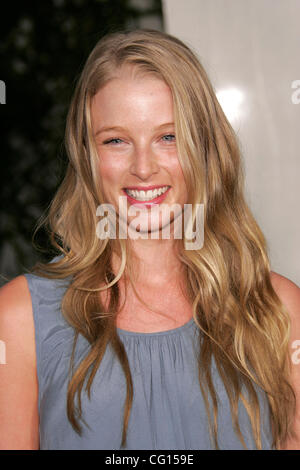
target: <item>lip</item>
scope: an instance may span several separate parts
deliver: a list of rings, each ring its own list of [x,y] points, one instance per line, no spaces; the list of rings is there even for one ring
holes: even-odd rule
[[[162,203],[163,201],[166,197],[171,187],[169,186],[165,193],[164,193],[150,201],[139,201],[130,196],[126,193],[125,189],[123,189],[123,191],[127,198],[129,203],[132,205],[143,206],[153,206],[153,205]],[[145,190],[144,187],[134,187],[136,188],[130,187],[126,187],[126,189],[134,189]],[[146,188],[148,189],[153,189],[162,187],[164,186],[155,186],[151,187]]]
[[[144,190],[144,191],[156,189],[161,188],[167,186],[170,188],[170,186],[165,184],[164,185],[160,185],[144,186],[132,186],[123,188],[124,192],[126,190],[124,189],[133,190],[140,190],[140,191]]]

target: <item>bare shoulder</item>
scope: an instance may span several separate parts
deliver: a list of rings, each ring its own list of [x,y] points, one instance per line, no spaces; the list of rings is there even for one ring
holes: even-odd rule
[[[286,308],[290,317],[290,329],[289,348],[292,360],[291,375],[291,381],[296,397],[296,413],[294,419],[293,428],[296,433],[296,439],[289,438],[284,442],[280,448],[280,450],[296,450],[300,448],[300,356],[299,352],[300,340],[300,288],[294,282],[283,276],[275,272],[271,272],[271,281],[275,291],[282,303]]]
[[[31,297],[27,281],[25,276],[18,276],[0,288],[0,337],[2,348],[2,359],[0,363],[0,449],[39,449],[38,417],[38,384],[36,366],[35,333]]]
[[[24,314],[25,311],[32,310],[31,298],[26,278],[24,275],[20,275],[10,281],[0,288],[0,309],[2,315],[4,315],[12,308],[13,314],[20,315]]]
[[[26,278],[23,274],[6,283],[0,290],[0,329],[1,335],[5,334],[6,339],[12,341],[20,335],[20,339],[22,336],[22,345],[28,347],[34,339],[34,328],[32,306],[31,296]],[[34,351],[31,347],[29,352],[33,353]]]
[[[294,324],[298,326],[300,331],[300,288],[294,282],[287,278],[275,272],[271,272],[271,280],[273,288],[280,299],[282,303],[288,311]]]
[[[270,272],[270,273],[272,284],[276,286],[284,289],[285,288],[295,288],[299,289],[299,288],[296,283],[295,283],[286,277],[277,273],[273,271]]]

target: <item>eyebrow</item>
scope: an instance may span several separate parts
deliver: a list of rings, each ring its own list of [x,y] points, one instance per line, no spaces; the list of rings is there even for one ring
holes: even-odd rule
[[[108,127],[102,127],[98,129],[94,135],[96,136],[100,134],[101,133],[111,131],[127,131],[129,130],[125,127],[119,126],[112,126]],[[174,126],[174,122],[170,122],[168,123],[164,123],[152,129],[153,131],[158,130],[165,127],[170,126]]]

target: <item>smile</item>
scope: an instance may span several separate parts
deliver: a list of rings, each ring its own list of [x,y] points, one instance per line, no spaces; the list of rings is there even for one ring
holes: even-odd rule
[[[170,187],[168,186],[162,186],[162,187],[149,190],[145,190],[129,189],[125,188],[124,190],[129,197],[138,201],[145,202],[151,201],[158,198],[160,196],[167,192]]]

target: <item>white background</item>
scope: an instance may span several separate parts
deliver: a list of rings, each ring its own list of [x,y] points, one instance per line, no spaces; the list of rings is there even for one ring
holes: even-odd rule
[[[300,79],[300,0],[163,0],[164,22],[164,31],[180,38],[195,51],[206,69],[217,93],[221,91],[230,91],[227,112],[239,138],[244,163],[246,178],[246,195],[248,203],[268,242],[272,270],[286,276],[300,286],[300,258],[299,253],[300,231],[300,104],[293,104],[292,99],[293,92],[300,98],[300,92],[292,89],[292,82]]]

